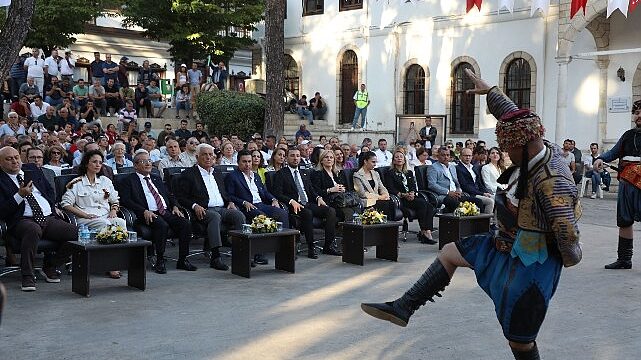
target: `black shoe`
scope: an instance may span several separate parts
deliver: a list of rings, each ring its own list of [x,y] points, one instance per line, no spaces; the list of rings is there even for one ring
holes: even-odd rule
[[[159,257],[156,262],[156,263],[154,267],[154,271],[159,274],[166,274],[166,268],[165,261],[163,257]]]
[[[633,254],[633,240],[619,237],[618,250],[618,257],[616,261],[610,264],[605,265],[605,269],[631,269],[632,265],[631,261]]]
[[[313,246],[308,249],[308,252],[307,257],[311,259],[318,259],[318,254]]]
[[[37,291],[36,290],[36,285],[34,277],[32,275],[28,275],[26,276],[22,276],[22,283],[21,290],[27,292]]]
[[[437,244],[437,241],[436,241],[425,236],[423,233],[419,232],[417,235],[417,239],[421,242],[419,243],[432,245]]]
[[[417,309],[428,301],[433,301],[434,296],[442,296],[438,293],[443,290],[449,283],[450,277],[446,270],[438,258],[437,258],[423,274],[415,284],[400,298],[392,302],[378,303],[362,303],[360,308],[368,314],[379,319],[389,321],[395,324],[403,327],[407,326],[409,319]]]
[[[341,256],[343,255],[341,251],[332,246],[328,246],[330,247],[325,247],[323,250],[323,254],[337,256]]]
[[[268,263],[268,259],[266,258],[261,254],[256,254],[253,261],[255,264],[262,265],[267,265]]]
[[[180,260],[177,262],[176,269],[184,270],[189,271],[196,271],[197,269],[197,267],[191,264],[188,259],[183,259],[185,260]]]
[[[55,267],[48,267],[44,268],[41,270],[41,274],[45,277],[45,282],[50,283],[60,283],[60,277],[58,272]]]
[[[217,270],[225,271],[229,270],[229,269],[228,265],[225,264],[220,257],[214,257],[216,258],[212,258],[210,262],[210,267]]]

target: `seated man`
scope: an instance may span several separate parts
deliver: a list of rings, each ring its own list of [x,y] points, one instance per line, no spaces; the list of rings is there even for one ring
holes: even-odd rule
[[[494,210],[494,202],[493,195],[489,193],[483,183],[480,171],[480,167],[472,165],[473,152],[468,148],[462,148],[460,155],[460,162],[456,167],[457,176],[459,180],[462,191],[470,196],[480,200],[485,206],[480,208],[483,213],[492,214]]]
[[[35,291],[36,287],[34,275],[34,260],[39,240],[44,237],[61,245],[55,259],[49,254],[45,254],[43,269],[46,283],[60,283],[60,278],[55,267],[63,263],[66,253],[61,247],[65,242],[77,240],[77,228],[55,216],[62,214],[54,206],[55,197],[53,189],[35,165],[31,164],[22,165],[18,151],[10,147],[3,147],[0,151],[0,212],[0,219],[6,222],[10,233],[19,239],[21,243],[20,253],[21,257],[22,291]]]
[[[309,122],[310,125],[313,125],[313,114],[308,108],[307,98],[306,95],[302,95],[301,99],[297,102],[297,111],[300,117],[303,118],[307,118]]]
[[[437,153],[437,161],[432,164],[428,169],[427,173],[428,181],[428,191],[436,196],[438,203],[445,205],[445,212],[453,212],[459,205],[462,202],[468,201],[476,204],[481,210],[482,206],[482,201],[464,194],[459,183],[455,166],[449,164],[451,156],[450,150],[445,147],[439,147]]]
[[[299,166],[301,159],[300,149],[292,148],[287,152],[287,167],[284,167],[276,173],[274,180],[273,193],[279,201],[288,204],[289,212],[300,216],[300,220],[298,223],[299,229],[305,236],[308,246],[308,257],[317,260],[318,256],[314,248],[313,237],[313,217],[325,218],[325,239],[323,253],[331,255],[342,255],[341,252],[334,247],[334,240],[337,221],[336,214],[334,208],[327,206],[320,195],[315,192],[307,173],[299,171]]]
[[[226,271],[229,267],[221,260],[219,249],[222,245],[221,232],[221,223],[226,223],[232,230],[240,230],[245,220],[243,213],[236,209],[234,203],[229,200],[225,192],[221,173],[215,173],[213,168],[216,158],[213,147],[208,144],[199,144],[196,149],[197,159],[197,165],[183,171],[179,179],[179,184],[175,191],[179,202],[183,207],[193,210],[197,221],[207,224],[207,230],[208,240],[212,250],[210,265],[214,269]]]
[[[187,257],[189,253],[189,244],[192,234],[191,225],[177,206],[177,201],[167,190],[161,178],[151,173],[152,163],[146,150],[140,149],[135,154],[133,159],[135,171],[122,181],[120,188],[120,199],[123,206],[133,211],[139,221],[144,223],[152,229],[152,240],[156,255],[155,273],[166,274],[165,261],[164,257],[166,240],[170,227],[179,238],[179,255],[176,268],[189,271],[196,271],[196,267],[190,263]]]
[[[276,197],[269,193],[263,184],[260,177],[252,171],[252,156],[250,151],[246,150],[241,150],[237,155],[238,168],[229,174],[225,179],[225,188],[230,198],[245,215],[249,223],[257,215],[265,215],[283,223],[283,228],[289,228],[289,220],[287,211],[281,208]],[[260,264],[267,264],[267,260],[257,253],[254,258],[254,262]]]

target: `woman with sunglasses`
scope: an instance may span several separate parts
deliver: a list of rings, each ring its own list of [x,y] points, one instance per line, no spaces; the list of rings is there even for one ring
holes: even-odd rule
[[[59,145],[50,145],[45,154],[45,158],[48,159],[47,163],[43,167],[53,170],[55,172],[56,176],[60,176],[62,169],[70,168],[70,166],[64,159],[66,158],[67,154],[63,147]]]

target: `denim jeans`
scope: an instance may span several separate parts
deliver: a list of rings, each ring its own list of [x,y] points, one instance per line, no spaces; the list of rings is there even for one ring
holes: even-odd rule
[[[311,111],[305,108],[301,108],[303,107],[299,108],[298,109],[298,113],[300,117],[307,118],[308,122],[309,120],[310,125],[313,124],[313,115]]]
[[[589,178],[591,179],[592,193],[596,194],[598,192],[598,188],[601,183],[601,175],[599,172],[592,170],[586,172],[585,177]]]
[[[367,107],[361,109],[361,108],[356,107],[353,122],[351,127],[356,128],[358,122],[359,114],[361,117],[361,128],[365,128],[366,121]]]

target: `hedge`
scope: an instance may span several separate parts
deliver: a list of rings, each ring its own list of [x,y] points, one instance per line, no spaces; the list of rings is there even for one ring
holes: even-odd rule
[[[206,126],[208,131],[213,134],[226,135],[235,134],[242,138],[246,138],[257,132],[262,134],[264,127],[265,100],[256,94],[232,91],[215,91],[213,92],[202,92],[198,94],[196,101],[196,110],[201,120]]]

